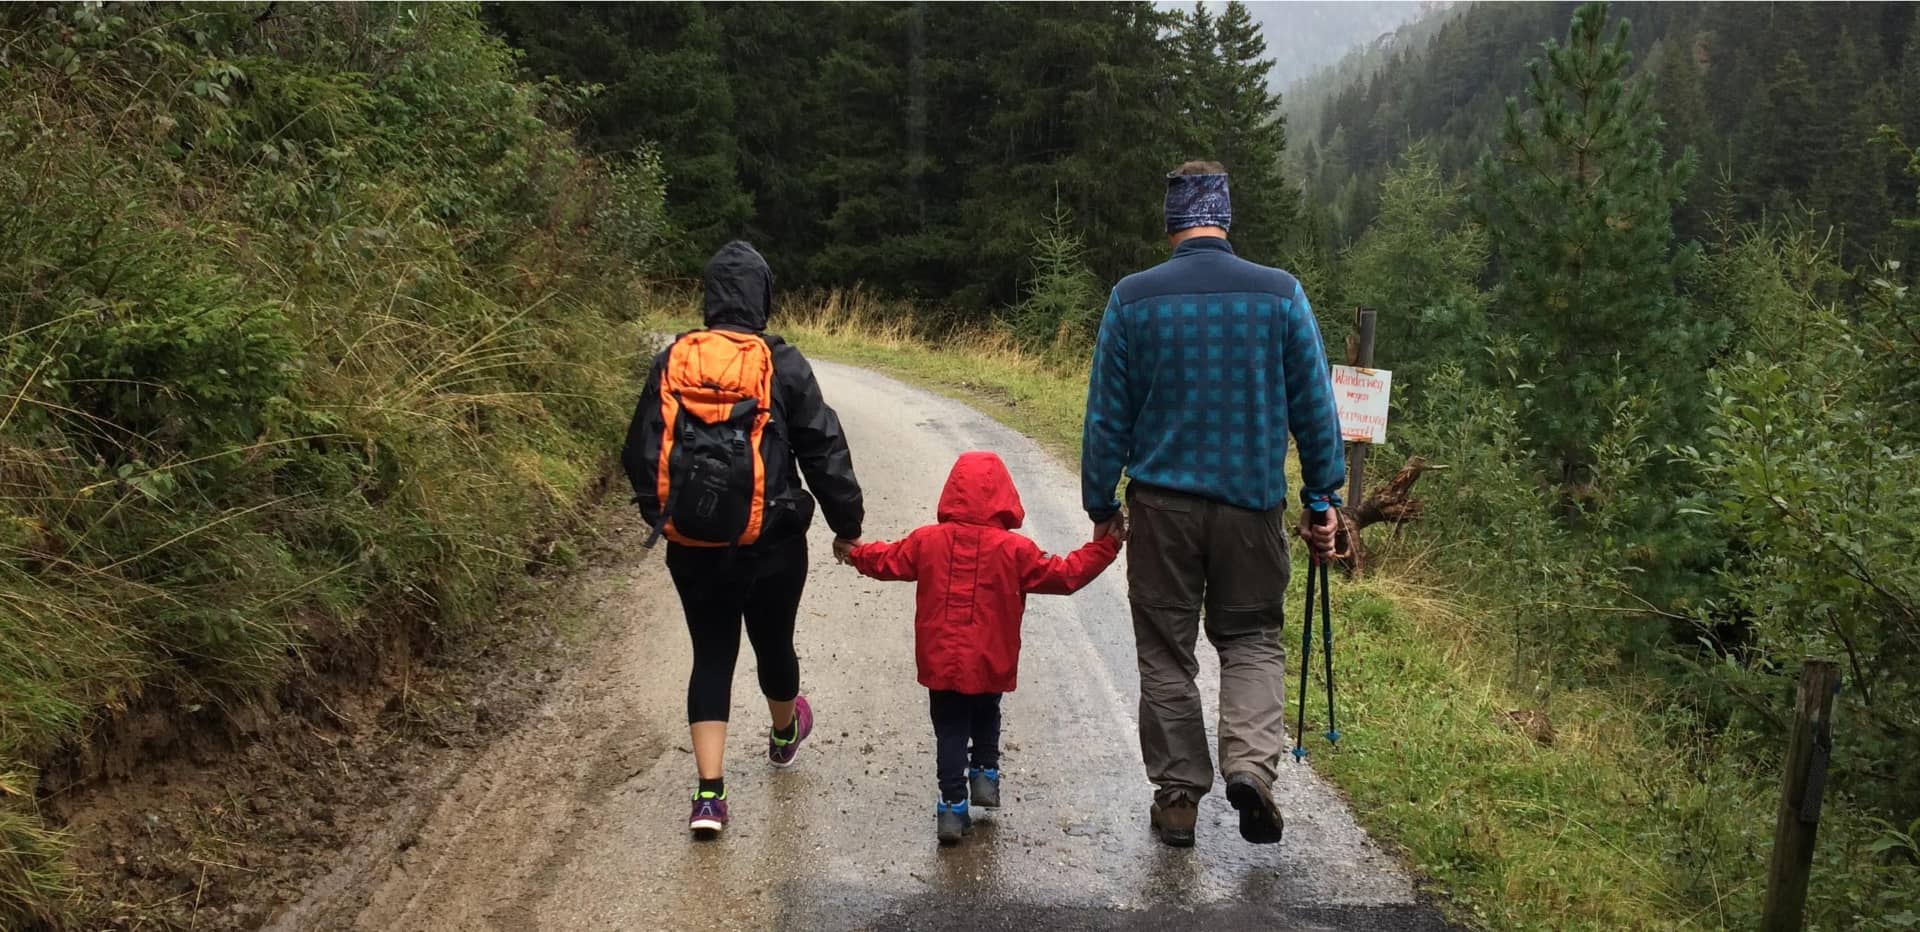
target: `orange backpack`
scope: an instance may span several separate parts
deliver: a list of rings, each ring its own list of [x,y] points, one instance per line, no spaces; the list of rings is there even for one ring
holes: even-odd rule
[[[766,469],[763,442],[771,415],[773,358],[769,343],[758,335],[704,329],[680,336],[669,349],[660,380],[660,397],[664,428],[660,448],[657,492],[663,508],[649,546],[663,533],[673,542],[692,547],[750,546],[760,538],[766,513]]]

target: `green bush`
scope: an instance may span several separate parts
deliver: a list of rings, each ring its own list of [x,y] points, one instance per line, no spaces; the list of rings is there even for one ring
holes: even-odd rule
[[[1814,292],[1833,264],[1808,237],[1784,239],[1753,235],[1716,262],[1732,294],[1769,296],[1755,304],[1747,348],[1713,372],[1712,420],[1702,444],[1680,451],[1707,478],[1697,501],[1725,536],[1740,543],[1723,568],[1724,612],[1748,620],[1751,644],[1743,663],[1720,674],[1721,687],[1745,695],[1775,723],[1785,717],[1788,693],[1778,682],[1796,673],[1799,657],[1822,656],[1841,660],[1845,674],[1835,759],[1843,787],[1884,805],[1904,823],[1920,808],[1920,675],[1920,571],[1912,560],[1920,518],[1920,435],[1902,417],[1913,401],[1901,380],[1920,365],[1920,346],[1900,324],[1920,313],[1920,301],[1885,278],[1871,286],[1858,306],[1822,301]]]
[[[302,669],[310,645],[418,618],[456,638],[525,566],[524,544],[577,502],[615,442],[639,344],[634,274],[669,246],[659,161],[643,156],[611,166],[581,154],[557,119],[576,95],[519,80],[513,54],[481,28],[471,7],[251,4],[153,7],[73,5],[13,8],[0,14],[0,279],[0,702],[0,925],[59,918],[70,905],[52,838],[34,823],[32,768],[99,713],[162,694],[183,705],[269,687]]]

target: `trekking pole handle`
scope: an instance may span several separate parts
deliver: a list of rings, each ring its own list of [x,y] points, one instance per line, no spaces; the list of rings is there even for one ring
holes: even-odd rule
[[[1308,508],[1308,519],[1313,526],[1325,526],[1336,520],[1335,507],[1328,503],[1326,507],[1322,509]],[[1334,550],[1326,557],[1330,560],[1344,555],[1346,551],[1340,545],[1340,537],[1345,530],[1335,530]],[[1321,561],[1318,555],[1310,550],[1310,565],[1318,565]]]

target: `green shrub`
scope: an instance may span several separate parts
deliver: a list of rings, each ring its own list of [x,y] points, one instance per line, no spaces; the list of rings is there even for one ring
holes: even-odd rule
[[[1920,343],[1902,335],[1901,321],[1920,314],[1920,306],[1905,289],[1882,279],[1858,307],[1822,302],[1814,291],[1832,263],[1808,238],[1778,239],[1754,235],[1717,260],[1735,295],[1766,294],[1768,299],[1751,305],[1751,334],[1745,350],[1714,371],[1713,418],[1702,444],[1680,451],[1707,479],[1697,500],[1725,537],[1740,543],[1721,571],[1726,593],[1721,611],[1747,620],[1752,646],[1741,665],[1715,671],[1720,687],[1744,696],[1766,713],[1754,725],[1770,731],[1784,718],[1790,693],[1780,682],[1795,674],[1800,657],[1823,656],[1841,660],[1845,675],[1835,757],[1841,786],[1886,806],[1903,822],[1920,809],[1920,680],[1920,570],[1912,560],[1920,518],[1920,434],[1902,420],[1912,398],[1901,381],[1920,364]]]
[[[31,768],[104,710],[122,708],[161,687],[186,704],[268,687],[299,671],[316,637],[354,637],[406,619],[425,619],[456,638],[525,566],[524,544],[578,501],[603,463],[630,397],[641,301],[629,277],[669,246],[658,161],[642,156],[612,167],[585,156],[550,118],[565,111],[571,92],[520,81],[512,53],[483,30],[470,6],[250,5],[13,8],[0,15],[0,204],[0,597],[0,924],[59,918],[71,906],[54,856],[59,844],[33,820]]]

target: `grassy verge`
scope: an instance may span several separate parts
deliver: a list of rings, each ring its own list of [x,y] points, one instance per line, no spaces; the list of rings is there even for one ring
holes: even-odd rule
[[[833,293],[784,306],[774,329],[809,355],[884,372],[925,388],[966,401],[1066,458],[1078,459],[1086,382],[1084,367],[1057,364],[1024,351],[1007,335],[987,332],[962,333],[932,344],[918,335],[910,325],[910,317],[851,293]]]
[[[1388,565],[1372,578],[1336,585],[1343,742],[1338,751],[1319,750],[1313,765],[1349,795],[1362,822],[1438,886],[1458,918],[1490,929],[1670,929],[1744,927],[1756,913],[1773,810],[1773,776],[1744,757],[1674,737],[1676,716],[1660,686],[1625,678],[1536,694],[1492,603],[1452,589],[1431,558],[1433,546],[1416,540],[1392,549]],[[906,316],[837,294],[784,310],[779,330],[813,356],[879,369],[960,399],[1070,458],[1077,456],[1085,383],[1083,364],[1058,365],[1024,352],[1000,334],[978,334],[928,343],[897,322]],[[1835,863],[1857,855],[1871,834],[1843,824],[1825,842]]]
[[[1419,584],[1417,575],[1390,571],[1336,590],[1344,736],[1340,751],[1316,755],[1315,765],[1350,796],[1363,823],[1402,845],[1417,869],[1437,882],[1462,916],[1496,929],[1721,928],[1754,895],[1751,872],[1729,862],[1750,853],[1754,837],[1726,838],[1742,816],[1772,813],[1762,787],[1735,766],[1667,743],[1665,721],[1629,684],[1555,691],[1550,714],[1516,688],[1496,632],[1460,604]],[[1666,856],[1688,837],[1701,857],[1686,865]]]

